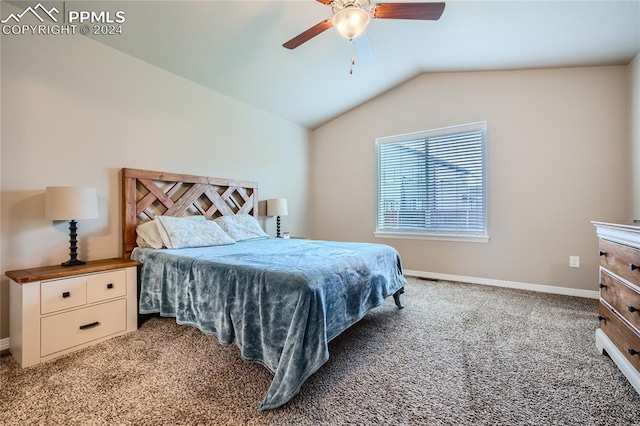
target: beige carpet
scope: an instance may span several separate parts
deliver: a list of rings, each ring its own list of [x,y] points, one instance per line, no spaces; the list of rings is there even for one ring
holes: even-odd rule
[[[242,361],[236,346],[221,346],[215,337],[204,335],[193,328],[176,325],[173,319],[151,318],[136,332],[32,368],[21,370],[11,356],[0,359],[0,425],[327,425],[456,425],[460,424],[523,425],[640,425],[640,398],[608,357],[598,354],[593,338],[597,323],[597,301],[585,299],[464,284],[410,279],[403,299],[407,308],[398,311],[391,298],[329,344],[331,359],[303,385],[301,393],[280,409],[259,413],[257,409],[272,377],[264,367]]]

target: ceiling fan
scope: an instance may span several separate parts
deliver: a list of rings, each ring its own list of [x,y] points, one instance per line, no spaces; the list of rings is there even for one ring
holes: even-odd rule
[[[330,28],[335,27],[338,32],[347,39],[351,40],[359,36],[364,30],[372,18],[377,19],[400,19],[423,20],[438,20],[444,11],[445,3],[441,2],[415,3],[385,3],[373,4],[368,0],[315,0],[332,8],[333,17],[325,20],[306,30],[282,45],[288,49],[294,49]]]

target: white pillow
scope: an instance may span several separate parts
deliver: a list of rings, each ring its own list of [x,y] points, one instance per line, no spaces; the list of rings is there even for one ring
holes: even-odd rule
[[[226,234],[218,224],[213,221],[207,220],[190,220],[186,218],[166,216],[157,216],[158,228],[162,228],[164,232],[161,232],[165,247],[174,249],[178,248],[195,247],[212,246],[233,244],[236,242]]]
[[[140,225],[136,229],[137,237],[136,242],[139,247],[149,247],[157,249],[163,248],[164,244],[157,227],[157,220],[153,220]]]
[[[159,221],[155,219],[140,225],[136,228],[137,237],[136,242],[139,247],[148,247],[158,249],[160,249],[167,246],[165,244],[166,234],[163,227],[159,225]],[[199,220],[205,220],[205,217],[201,215],[191,216],[182,218],[180,219]]]
[[[237,242],[252,239],[261,239],[270,237],[263,230],[255,217],[248,214],[238,214],[234,215],[217,217],[214,221],[219,224],[228,235]]]

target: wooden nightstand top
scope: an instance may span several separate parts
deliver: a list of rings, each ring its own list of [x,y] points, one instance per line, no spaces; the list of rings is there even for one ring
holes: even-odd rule
[[[137,261],[120,258],[107,259],[88,261],[83,265],[72,266],[64,267],[60,265],[56,265],[10,271],[8,271],[4,274],[9,278],[19,284],[27,283],[37,281],[68,277],[76,275],[98,272],[135,266],[139,264]]]

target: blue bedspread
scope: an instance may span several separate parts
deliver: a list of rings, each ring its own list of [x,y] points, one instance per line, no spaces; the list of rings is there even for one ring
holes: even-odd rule
[[[222,344],[236,343],[244,360],[263,364],[275,375],[259,410],[275,408],[285,403],[298,393],[303,382],[329,359],[328,342],[360,319],[371,309],[405,285],[399,254],[392,247],[380,244],[352,243],[270,238],[240,242],[226,246],[164,250],[135,248],[132,258],[142,263],[141,276],[140,313],[158,313],[163,316],[176,317],[177,323],[192,325],[204,332],[216,335]]]

